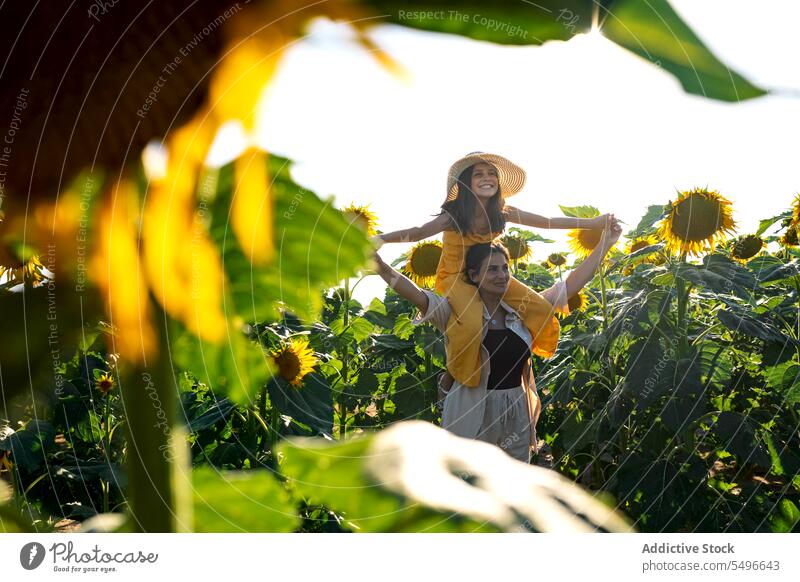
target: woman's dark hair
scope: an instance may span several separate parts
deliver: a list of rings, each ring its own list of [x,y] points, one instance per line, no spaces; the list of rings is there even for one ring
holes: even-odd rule
[[[449,216],[454,227],[462,236],[471,233],[477,203],[475,195],[470,188],[474,168],[474,164],[464,170],[459,176],[457,182],[457,196],[454,200],[446,201],[442,206],[442,213]],[[506,221],[505,204],[499,184],[495,195],[491,197],[486,206],[489,224],[492,232],[502,232],[505,228]]]
[[[492,242],[490,243],[481,243],[471,246],[466,253],[463,275],[468,283],[475,285],[470,276],[470,271],[479,271],[484,260],[492,254],[497,253],[502,254],[508,262],[511,259],[508,251],[504,245],[498,242]]]

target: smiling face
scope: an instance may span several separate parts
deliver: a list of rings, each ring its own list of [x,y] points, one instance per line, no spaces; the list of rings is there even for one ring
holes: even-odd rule
[[[508,262],[505,256],[500,252],[492,252],[482,261],[479,271],[474,270],[470,271],[470,279],[475,283],[478,288],[479,292],[482,292],[500,296],[504,295],[509,286],[510,276]]]
[[[472,191],[480,199],[487,200],[497,193],[499,185],[499,180],[497,170],[490,164],[483,162],[478,162],[473,166],[473,170],[470,187]]]

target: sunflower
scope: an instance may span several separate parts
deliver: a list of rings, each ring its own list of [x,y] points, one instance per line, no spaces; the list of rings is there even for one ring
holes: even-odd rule
[[[657,244],[658,240],[656,236],[651,234],[631,239],[626,246],[625,252],[629,255],[649,246]]]
[[[592,251],[601,241],[603,231],[600,229],[573,229],[568,232],[568,244],[574,253],[580,258],[585,258],[589,256]]]
[[[800,193],[796,194],[791,207],[792,212],[791,217],[791,224],[796,225],[800,223]]]
[[[272,354],[273,359],[279,371],[279,375],[293,386],[298,387],[302,384],[304,377],[311,372],[318,361],[313,351],[309,346],[309,342],[307,338],[303,337],[290,337],[276,350]]]
[[[7,257],[2,261],[7,264],[0,263],[0,282],[13,283],[11,282],[24,283],[30,283],[35,287],[41,285],[47,278],[43,272],[44,266],[41,262],[39,256],[34,254],[25,262],[20,262]]]
[[[740,262],[744,263],[758,254],[764,246],[764,240],[758,236],[750,234],[739,238],[733,245],[731,249],[731,257]]]
[[[527,241],[523,238],[519,236],[510,234],[502,237],[502,242],[507,249],[511,260],[515,261],[527,259],[532,253],[531,249]]]
[[[678,199],[670,204],[667,216],[661,221],[658,231],[659,238],[665,241],[668,252],[700,255],[707,244],[713,249],[716,244],[725,238],[726,234],[734,232],[735,224],[732,215],[732,203],[717,192],[701,188],[695,189],[679,193]]]
[[[797,246],[800,242],[798,239],[797,225],[790,225],[786,232],[782,236],[779,240],[779,243],[784,246],[787,247]]]
[[[11,455],[10,451],[0,450],[0,474],[4,471],[8,471],[10,473],[12,470],[13,464],[10,459],[10,455]]]
[[[377,234],[376,226],[377,224],[377,217],[374,213],[370,211],[368,206],[360,206],[352,203],[341,210],[347,220],[351,225],[355,224],[365,231],[367,236],[371,237]]]
[[[409,278],[419,285],[425,287],[430,286],[435,280],[439,261],[442,254],[442,244],[438,241],[434,240],[418,242],[409,252],[407,260],[402,270]]]
[[[565,265],[567,261],[566,257],[560,253],[553,253],[548,256],[547,260],[544,264],[545,267],[560,267]]]
[[[588,300],[586,296],[583,292],[579,292],[578,294],[574,295],[568,299],[568,305],[571,312],[581,311],[585,308],[588,303]]]
[[[95,386],[102,395],[105,396],[114,388],[116,384],[115,380],[111,374],[107,372],[102,372],[104,373],[99,374],[95,380]]]

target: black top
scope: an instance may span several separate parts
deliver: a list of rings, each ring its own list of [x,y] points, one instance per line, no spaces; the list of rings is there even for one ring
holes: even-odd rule
[[[490,359],[489,363],[490,372],[487,389],[508,389],[520,386],[523,367],[531,356],[529,347],[522,338],[511,330],[507,329],[495,330],[489,329],[483,341],[483,345],[488,350]]]

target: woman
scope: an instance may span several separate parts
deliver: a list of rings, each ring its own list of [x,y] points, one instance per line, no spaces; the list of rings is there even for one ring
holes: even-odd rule
[[[476,387],[480,380],[480,306],[475,287],[461,279],[466,253],[472,245],[489,242],[501,235],[508,221],[535,228],[584,229],[602,229],[614,215],[604,215],[593,218],[575,218],[569,217],[547,218],[512,207],[505,202],[523,188],[526,178],[525,171],[502,156],[475,151],[456,161],[448,170],[447,196],[440,213],[432,220],[421,226],[378,235],[375,243],[418,241],[443,232],[443,251],[437,271],[435,290],[449,299],[451,317],[447,327],[447,367],[451,376],[466,386]],[[518,311],[528,328],[534,331],[533,353],[549,358],[554,353],[559,333],[558,322],[549,314],[550,306],[540,295],[512,277],[503,300]]]
[[[541,408],[530,366],[531,349],[537,330],[530,330],[518,313],[503,300],[510,281],[508,252],[499,242],[477,244],[470,247],[465,258],[464,280],[476,288],[483,312],[480,357],[480,379],[476,387],[469,387],[456,380],[445,396],[441,426],[459,436],[477,439],[497,445],[519,461],[530,462],[530,447],[536,447],[535,427]],[[556,311],[568,313],[568,298],[577,294],[593,277],[605,255],[620,237],[621,229],[618,220],[611,218],[604,230],[600,241],[589,257],[568,274],[566,281],[557,283],[540,294],[550,305],[548,317],[553,318]],[[377,273],[399,294],[414,304],[420,310],[414,324],[428,322],[444,332],[452,312],[448,299],[434,292],[420,289],[411,281],[385,263],[376,253]]]

